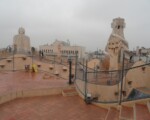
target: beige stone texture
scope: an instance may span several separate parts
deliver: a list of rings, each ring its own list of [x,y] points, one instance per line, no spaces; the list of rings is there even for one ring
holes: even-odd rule
[[[127,98],[129,94],[130,94],[133,89],[134,88],[139,89],[137,90],[141,91],[146,94],[150,94],[150,79],[149,81],[150,75],[150,67],[149,65],[141,67],[139,67],[137,66],[140,66],[146,64],[142,61],[138,61],[131,67],[137,67],[137,68],[132,69],[128,71],[126,75],[123,79],[123,87],[122,91],[125,91],[126,93],[126,95],[121,97],[123,98],[121,99]],[[97,96],[99,100],[104,102],[111,101],[115,101],[119,100],[120,94],[121,84],[119,83],[115,85],[102,85],[87,83],[87,88],[86,92],[90,94],[94,97],[95,96]],[[84,97],[81,93],[85,94],[85,81],[80,80],[76,80],[77,89],[79,93],[79,94],[83,99]],[[131,83],[131,84],[128,83],[132,82]],[[101,79],[100,81],[102,81]]]
[[[100,60],[98,59],[93,59],[88,62],[88,67],[94,69],[96,66],[100,66]]]
[[[124,88],[124,89],[128,89],[126,90],[133,88],[141,88],[145,87],[146,88],[150,88],[150,66],[146,65],[148,66],[139,67],[134,69],[129,70],[124,80],[125,81]],[[145,64],[143,61],[139,61],[137,62],[132,66],[134,67],[139,66]],[[128,82],[132,82],[130,86],[128,83]]]
[[[105,102],[111,101],[115,101],[118,100],[119,93],[117,97],[115,94],[115,92],[118,92],[118,85],[106,86],[108,85],[99,85],[87,83],[87,93],[91,94],[93,98],[94,97],[98,97],[99,100]],[[83,93],[85,93],[85,82],[80,80],[76,80],[76,83],[79,88],[82,92]],[[80,93],[79,90],[78,92]]]
[[[15,35],[13,39],[14,50],[15,48],[16,50],[16,52],[22,53],[26,53],[31,52],[30,42],[30,38],[29,37],[25,35],[25,31],[24,28],[20,27],[22,28],[19,28],[18,33],[18,35]]]
[[[68,62],[66,65],[55,63],[51,63],[51,64],[39,61],[34,59],[33,61],[32,58],[22,54],[16,54],[16,55],[8,57],[7,59],[4,59],[0,61],[0,65],[3,65],[3,67],[0,66],[0,71],[9,70],[13,71],[13,67],[14,65],[14,70],[25,70],[25,65],[29,65],[30,67],[30,71],[32,71],[32,64],[35,64],[37,69],[37,73],[39,71],[43,71],[47,72],[52,75],[49,77],[53,78],[52,77],[54,78],[54,76],[51,76],[57,72],[57,75],[65,79],[68,79],[69,77],[69,69]],[[72,74],[75,74],[75,65],[72,65]],[[10,60],[8,63],[8,59]],[[65,70],[63,69],[65,66]],[[43,78],[45,77],[44,75]],[[57,77],[56,75],[55,77]]]
[[[124,19],[122,18],[117,18],[113,19],[113,21],[111,25],[113,30],[112,31],[112,32],[109,38],[108,42],[106,46],[106,50],[109,54],[110,60],[110,65],[109,70],[116,70],[120,69],[119,66],[120,61],[121,63],[122,57],[122,52],[124,51],[128,51],[128,43],[125,39],[124,37],[124,33],[123,30],[125,26]]]

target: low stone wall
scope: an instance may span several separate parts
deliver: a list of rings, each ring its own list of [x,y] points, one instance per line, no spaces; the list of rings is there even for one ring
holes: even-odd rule
[[[118,94],[120,84],[116,85],[109,86],[103,85],[99,85],[87,83],[87,90],[86,92],[92,95],[92,97],[98,97],[98,100],[104,102],[115,101],[119,100],[119,92]],[[78,90],[79,94],[79,95],[83,97],[82,93],[85,94],[85,86],[85,82],[81,80],[76,80],[76,85],[78,86],[76,86]]]
[[[116,90],[117,87],[118,89],[118,85],[110,86],[96,85],[87,83],[88,90],[87,93],[90,93],[93,97],[95,93],[96,94],[99,95],[98,98],[99,96],[98,101],[100,102],[92,102],[93,105],[94,103],[94,105],[108,109],[111,107],[113,107],[119,109],[120,109],[119,100],[120,95],[118,93],[118,97],[115,97],[117,96],[113,94]],[[80,97],[84,100],[85,98],[84,93],[85,95],[85,82],[81,80],[76,80],[75,87],[76,85],[76,89]],[[132,106],[136,103],[145,103],[150,100],[150,98],[145,98],[143,99],[136,100],[130,101],[122,102],[122,105],[128,106]],[[111,101],[117,101],[118,99],[118,102],[114,103]],[[94,90],[96,89],[97,91]]]
[[[4,94],[0,96],[0,104],[2,104],[7,102],[18,98],[31,97],[40,96],[55,95],[61,94],[61,93],[64,88],[65,87],[58,87],[60,88],[56,87],[58,88],[54,88],[40,89],[27,90],[17,91],[12,91],[14,92]]]
[[[124,87],[124,89],[128,89],[128,87],[133,86],[131,87],[136,88],[145,87],[150,88],[150,79],[149,81],[150,77],[150,66],[148,65],[146,66],[140,67],[133,69],[129,70],[126,76],[126,81],[125,79],[126,83],[126,87]],[[143,61],[139,61],[137,62],[132,66],[134,67],[141,66],[139,65],[144,65],[145,63]],[[131,81],[131,85],[129,86],[127,86],[129,81],[130,83]]]

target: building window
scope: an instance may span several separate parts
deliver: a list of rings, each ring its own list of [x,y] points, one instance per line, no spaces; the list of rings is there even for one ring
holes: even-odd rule
[[[76,54],[78,54],[78,51],[75,51]]]

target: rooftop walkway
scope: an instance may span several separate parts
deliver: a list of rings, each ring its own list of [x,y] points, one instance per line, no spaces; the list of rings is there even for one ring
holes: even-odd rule
[[[86,105],[84,101],[78,96],[73,96],[65,97],[61,94],[55,94],[57,95],[38,96],[40,97],[27,96],[27,97],[23,96],[19,96],[18,99],[10,100],[1,104],[0,105],[0,119],[3,120],[90,120],[94,118],[94,120],[104,120],[108,110],[92,105]],[[58,77],[54,77],[54,76],[47,77],[48,75],[44,73],[40,73],[22,72],[18,71],[20,72],[1,72],[0,75],[0,96],[14,92],[19,91],[26,91],[33,90],[38,91],[39,89],[43,89],[58,88],[67,87],[67,80],[64,80]]]
[[[1,120],[104,120],[107,113],[107,110],[93,105],[86,105],[84,101],[79,97],[78,96],[68,97],[64,97],[61,95],[51,95],[53,96],[36,97],[19,99],[0,105],[0,116]]]
[[[55,76],[50,75],[46,73],[40,73],[42,72],[35,73],[20,71],[16,72],[0,72],[0,120],[121,120],[125,119],[130,120],[150,120],[150,101],[148,100],[144,102],[140,103],[134,103],[130,106],[126,105],[122,105],[120,109],[109,107],[108,109],[100,107],[90,104],[86,104],[83,99],[78,96],[75,91],[75,88],[67,84],[68,81]]]
[[[63,87],[67,86],[67,80],[65,80],[55,76],[51,76],[47,74],[47,75],[44,73],[39,72],[37,73],[27,72],[21,71],[23,72],[20,71],[16,72],[0,72],[0,95],[1,95],[15,91],[33,90],[41,89],[52,88],[56,88]]]

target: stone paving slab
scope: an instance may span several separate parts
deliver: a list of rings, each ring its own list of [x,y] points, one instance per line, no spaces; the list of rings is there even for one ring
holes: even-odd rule
[[[107,113],[107,110],[102,108],[97,107],[93,105],[87,105],[82,99],[77,96],[69,97],[64,97],[61,95],[53,95],[51,96],[32,97],[26,98],[20,98],[4,103],[0,105],[0,120],[90,120],[94,118],[94,120],[104,120],[105,117]],[[57,88],[69,86],[66,84],[68,80],[64,80],[56,77],[57,78],[51,77],[54,79],[43,79],[43,77],[44,73],[38,73],[24,72],[18,71],[20,72],[0,72],[0,96],[5,95],[3,94],[11,93],[12,91],[33,90],[43,89],[50,88]]]
[[[51,77],[54,79],[43,79],[43,77],[45,73],[39,73],[41,72],[36,73],[20,71],[18,72],[0,72],[0,96],[4,94],[5,94],[15,91],[29,90],[50,88],[65,87],[67,84],[67,80],[62,79],[58,77]]]
[[[108,110],[92,105],[87,105],[81,98],[77,96],[69,97],[64,97],[61,95],[54,95],[50,96],[38,97],[26,98],[22,98],[14,100],[4,104],[0,105],[0,116],[1,120],[104,120]]]

